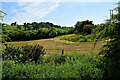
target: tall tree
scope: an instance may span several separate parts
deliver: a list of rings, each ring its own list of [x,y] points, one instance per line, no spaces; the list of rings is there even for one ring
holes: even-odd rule
[[[23,25],[25,29],[26,32],[27,29],[27,24],[25,22],[24,25]]]
[[[88,27],[89,24],[89,27],[93,27],[93,25],[94,25],[92,21],[86,20],[86,21],[81,21],[81,22],[79,21],[75,24],[75,31],[76,33],[84,33],[85,31],[88,31],[88,32],[85,33],[91,33],[91,28],[89,28],[89,31],[88,28],[85,28]],[[87,30],[86,30],[87,29]]]
[[[104,55],[104,56],[106,63],[104,70],[105,70],[104,72],[104,76],[105,78],[109,78],[113,80],[113,79],[117,79],[120,78],[120,5],[118,8],[118,15],[117,13],[118,17],[114,18],[112,22],[109,22],[109,25],[107,22],[107,27],[104,27],[106,28],[102,30],[105,30],[106,30],[111,33],[114,33],[114,35],[110,35],[110,41],[108,41],[106,45],[104,45],[103,49],[100,51],[99,56],[100,54]],[[100,36],[104,36],[104,33],[106,36],[105,32],[106,34],[106,31],[103,31],[103,33],[98,35]],[[108,32],[107,34],[109,34]]]

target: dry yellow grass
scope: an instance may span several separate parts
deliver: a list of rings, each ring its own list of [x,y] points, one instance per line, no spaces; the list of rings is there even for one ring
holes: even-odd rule
[[[93,51],[91,52],[93,53],[90,53],[94,46],[94,42],[73,42],[62,40],[58,40],[54,38],[52,39],[42,39],[38,40],[26,41],[20,41],[12,42],[8,42],[8,44],[13,45],[17,47],[17,46],[28,45],[26,44],[32,45],[39,44],[43,46],[45,48],[46,52],[46,56],[56,54],[61,54],[63,48],[64,50],[64,52],[67,53],[74,52],[74,51],[79,53],[86,54],[93,54],[94,55],[98,53],[100,48],[102,47],[105,42],[101,41],[97,42],[97,43]],[[4,43],[3,46],[4,48]]]

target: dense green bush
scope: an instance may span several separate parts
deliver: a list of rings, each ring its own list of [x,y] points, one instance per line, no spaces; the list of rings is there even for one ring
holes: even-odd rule
[[[115,22],[110,22],[112,23],[108,22],[107,23],[99,25],[96,25],[96,28],[92,30],[91,38],[92,36],[95,40],[95,38],[100,39],[106,39],[109,38],[107,39],[114,38],[116,37],[115,25],[116,26]]]
[[[3,60],[12,60],[19,63],[25,63],[31,61],[29,62],[34,61],[35,61],[36,64],[40,59],[41,61],[41,59],[45,53],[45,51],[41,45],[28,45],[20,47],[8,46],[7,44],[5,49],[4,49],[2,54]]]
[[[101,38],[105,39],[103,38],[108,38],[109,40],[108,39],[107,44],[105,44],[99,54],[100,55],[105,55],[103,56],[105,59],[104,61],[106,64],[104,68],[104,75],[103,77],[107,79],[108,79],[108,78],[113,80],[115,79],[119,79],[120,77],[120,23],[116,23],[116,18],[115,20],[113,19],[112,18],[112,22],[108,22],[101,26],[105,26],[101,28],[103,29],[99,31],[101,32],[99,32],[97,31],[96,35],[95,35],[97,39]]]
[[[51,38],[62,35],[73,33],[73,29],[66,30],[62,30],[61,28],[61,30],[53,28],[52,26],[49,30],[40,29],[36,31],[37,30],[30,31],[32,30],[27,30],[23,31],[25,30],[19,30],[21,29],[14,31],[16,30],[12,31],[14,30],[8,30],[10,31],[7,30],[3,31],[2,40],[3,44],[4,42],[17,41],[24,41],[31,40],[42,39]]]
[[[72,28],[68,30],[67,34],[73,34],[74,32],[74,28]]]
[[[49,35],[50,38],[57,36],[57,32],[54,30],[50,32]]]
[[[103,62],[107,62],[106,63],[104,71],[105,69],[104,74],[104,76],[105,78],[116,79],[120,78],[120,40],[114,39],[116,40],[112,40],[110,41],[105,45],[104,45],[102,50],[100,51],[99,55],[102,55],[100,54],[104,55],[105,61]]]
[[[8,35],[4,34],[2,36],[2,43],[4,43],[8,41],[8,42],[12,41]]]
[[[96,27],[92,24],[86,24],[88,25],[84,25],[83,32],[83,33],[90,34],[92,33],[92,30]]]
[[[71,34],[67,35],[63,35],[55,38],[62,40],[65,40],[75,42],[91,42],[92,41],[90,37],[91,36],[87,36],[75,34]]]
[[[74,33],[78,34],[81,33],[87,34],[91,34],[93,28],[95,28],[95,27],[92,21],[87,20],[85,21],[80,21],[82,22],[78,21],[75,25],[75,29]]]
[[[55,28],[51,27],[53,28],[51,28],[47,31],[48,37],[52,38],[53,37],[57,36],[58,34]]]
[[[56,57],[56,59],[53,58],[54,61],[56,61],[56,63],[54,62],[50,62],[45,64],[41,64],[35,65],[31,63],[23,64],[15,64],[14,62],[10,61],[3,61],[3,70],[2,68],[3,72],[2,74],[3,79],[8,78],[28,78],[26,79],[33,78],[39,78],[37,79],[44,78],[57,78],[61,79],[66,78],[76,78],[81,80],[84,79],[86,80],[91,79],[89,80],[94,79],[102,79],[103,75],[103,71],[101,67],[100,69],[101,64],[102,66],[103,64],[101,59],[94,56],[82,54],[78,54],[74,53],[69,55],[68,54],[64,54],[66,55]],[[65,59],[65,63],[61,62],[61,63],[60,65],[58,60],[60,60],[62,59],[60,58]],[[65,56],[64,58],[62,57]]]
[[[36,33],[37,35],[36,31],[32,32],[33,31],[25,31],[19,30],[17,31],[10,31],[9,35],[8,33],[9,38],[13,41],[22,41],[29,40],[36,39]]]

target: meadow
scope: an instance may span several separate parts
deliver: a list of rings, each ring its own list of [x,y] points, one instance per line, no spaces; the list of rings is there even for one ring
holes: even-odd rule
[[[119,43],[120,45],[119,38],[120,40],[118,33],[119,35],[118,26],[116,29],[116,24],[112,23],[106,23],[103,25],[95,25],[91,22],[93,21],[86,20],[86,21],[77,22],[75,26],[75,28],[63,27],[46,22],[47,23],[26,23],[23,25],[18,25],[14,26],[10,25],[7,25],[7,27],[3,26],[2,45],[2,57],[3,61],[2,66],[2,74],[3,80],[6,79],[24,79],[22,78],[29,79],[41,79],[45,78],[52,79],[56,78],[61,79],[73,79],[88,80],[92,80],[97,79],[97,80],[113,78],[114,79],[119,77],[119,61]]]
[[[105,62],[103,61],[101,56],[97,56],[97,55],[102,47],[106,42],[104,41],[98,41],[94,49],[94,42],[74,42],[66,40],[61,40],[57,38],[59,37],[54,37],[56,38],[47,39],[33,40],[29,41],[25,41],[7,42],[7,46],[8,45],[18,47],[20,47],[28,45],[40,45],[44,47],[46,53],[44,55],[40,60],[40,63],[36,65],[34,61],[29,61],[25,63],[19,63],[13,60],[4,60],[3,63],[3,71],[2,75],[3,79],[8,79],[8,78],[12,80],[13,79],[19,78],[21,79],[25,78],[26,79],[40,79],[47,78],[52,79],[56,78],[61,79],[81,79],[79,80],[86,79],[102,79],[103,77],[104,72],[103,70]],[[6,43],[3,43],[3,48],[5,48],[5,45]],[[67,37],[69,35],[62,35]],[[62,50],[64,50],[64,52],[62,55]],[[58,36],[61,37],[63,36]],[[72,35],[74,35],[73,33]]]
[[[59,40],[56,36],[55,38],[49,39],[42,39],[38,40],[24,41],[13,42],[9,42],[6,44],[16,46],[17,48],[17,46],[32,45],[39,44],[44,47],[46,52],[45,56],[53,55],[54,54],[58,54],[58,55],[62,53],[62,49],[63,49],[65,53],[76,52],[84,54],[90,54],[95,55],[99,53],[100,49],[101,47],[102,49],[102,47],[105,43],[105,41],[101,41],[97,42],[96,47],[95,45],[95,49],[94,46],[94,42],[74,42],[66,40]],[[3,47],[5,47],[4,45],[3,43]],[[61,35],[60,37],[62,37]],[[94,50],[92,49],[94,48]],[[92,54],[91,52],[92,50]]]

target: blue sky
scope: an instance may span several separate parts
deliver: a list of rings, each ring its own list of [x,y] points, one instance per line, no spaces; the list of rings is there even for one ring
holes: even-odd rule
[[[90,20],[92,20],[94,24],[98,24],[103,23],[105,19],[109,18],[110,11],[109,10],[114,8],[118,5],[115,5],[116,2],[2,2],[2,10],[7,13],[7,16],[4,17],[4,21],[2,22],[9,23],[17,21],[19,25],[20,24],[23,24],[25,22],[51,22],[58,25],[65,26],[70,26],[68,27],[74,26],[77,21]]]

